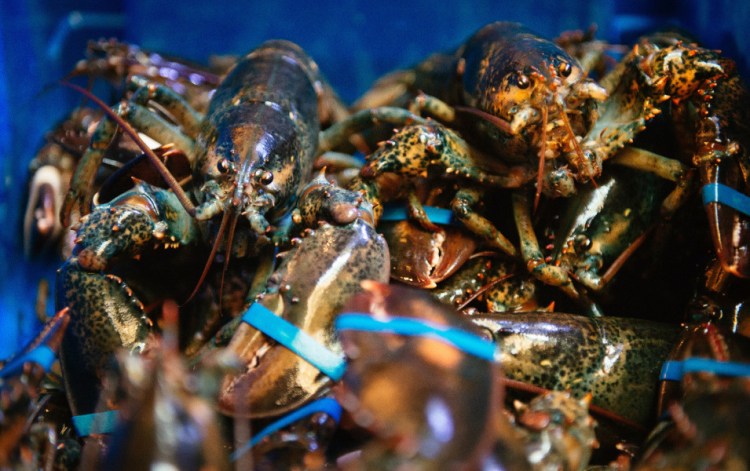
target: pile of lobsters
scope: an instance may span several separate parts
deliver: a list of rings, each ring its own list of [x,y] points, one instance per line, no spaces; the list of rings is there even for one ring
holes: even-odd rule
[[[750,465],[750,439],[742,430],[750,420],[750,328],[744,315],[750,269],[750,98],[732,60],[678,33],[656,32],[627,47],[596,40],[592,32],[568,32],[550,41],[515,23],[497,22],[482,27],[454,51],[434,54],[413,68],[387,74],[350,107],[343,103],[307,52],[287,40],[270,40],[235,60],[198,65],[112,40],[91,42],[84,58],[62,83],[85,100],[49,133],[31,165],[23,231],[27,257],[50,256],[61,264],[54,284],[55,314],[25,349],[4,362],[0,372],[0,467],[16,469],[508,469],[512,470],[745,469]]]

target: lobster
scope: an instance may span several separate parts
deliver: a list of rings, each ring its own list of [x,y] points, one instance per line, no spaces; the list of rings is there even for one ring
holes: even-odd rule
[[[655,426],[632,467],[639,470],[660,469],[694,469],[698,466],[706,468],[729,468],[748,461],[747,435],[742,431],[749,414],[746,405],[750,367],[750,343],[745,335],[731,328],[721,320],[714,319],[691,324],[684,331],[661,369],[659,402],[660,422]]]
[[[182,247],[202,247],[206,238],[215,237],[208,262],[212,260],[227,229],[227,254],[232,253],[232,247],[248,247],[251,254],[261,250],[271,221],[276,222],[291,210],[301,183],[308,179],[317,147],[320,124],[318,100],[322,81],[315,63],[297,45],[284,41],[267,42],[243,58],[227,76],[213,95],[206,117],[201,120],[176,93],[161,85],[145,85],[134,92],[134,99],[117,107],[127,122],[115,111],[106,109],[109,119],[103,119],[95,130],[92,141],[77,168],[62,210],[63,221],[76,205],[86,214],[91,203],[89,179],[95,172],[107,143],[118,125],[132,136],[137,134],[129,123],[140,129],[146,122],[152,136],[172,144],[193,162],[196,205],[168,171],[161,172],[171,191],[141,182],[79,220],[74,254],[58,272],[57,305],[70,307],[72,321],[61,356],[72,410],[76,414],[93,412],[96,407],[97,388],[112,352],[120,348],[142,351],[152,331],[151,321],[146,316],[141,302],[121,279],[108,274],[120,262],[142,257],[146,259],[169,249],[168,261],[179,267],[187,253]],[[194,143],[177,128],[136,102],[157,100],[176,117],[186,120],[181,125],[186,132],[201,130]],[[251,229],[234,233],[241,215]],[[218,231],[212,226],[209,219],[223,212]],[[141,149],[157,161],[147,147]],[[205,265],[201,279],[205,278],[209,265]]]
[[[517,24],[493,23],[482,28],[452,54],[436,54],[411,70],[396,72],[381,79],[357,106],[371,106],[389,101],[404,104],[413,99],[412,108],[428,113],[459,130],[468,141],[459,145],[477,155],[476,146],[511,167],[498,171],[505,177],[524,175],[506,188],[518,187],[531,180],[527,172],[536,172],[536,187],[533,203],[523,188],[514,192],[513,205],[522,257],[530,273],[545,283],[560,287],[570,298],[581,301],[594,316],[599,313],[576,283],[579,279],[575,271],[546,261],[532,228],[531,208],[537,208],[542,193],[549,196],[571,196],[582,182],[591,181],[595,187],[605,161],[647,172],[676,184],[661,202],[660,215],[670,217],[686,202],[693,188],[690,164],[628,145],[670,103],[670,116],[680,132],[683,146],[703,175],[714,244],[726,270],[740,275],[744,237],[732,239],[728,234],[745,233],[745,216],[732,203],[724,187],[738,188],[744,185],[741,176],[747,166],[744,147],[746,121],[742,106],[733,106],[748,99],[732,62],[717,53],[668,35],[643,38],[601,82],[601,86],[584,77],[581,67],[561,49]],[[422,164],[409,154],[394,162],[386,149],[379,150],[360,175],[377,184],[375,178],[385,172],[416,173],[413,167],[433,166],[439,159],[432,157]],[[443,166],[443,175],[454,174],[485,186],[495,184],[488,179],[471,176],[464,161],[454,160]],[[517,251],[491,227],[483,226],[484,234],[492,230],[491,245],[514,257]],[[432,136],[422,131],[427,137],[422,155],[445,151],[449,146],[432,144]],[[453,206],[464,211],[468,201],[475,202],[482,197],[475,197]],[[585,279],[587,288],[605,280]],[[534,171],[528,157],[539,157]]]
[[[185,282],[155,289],[157,298],[144,301],[152,304],[161,298],[192,299],[207,276],[222,243],[225,247],[225,271],[231,256],[257,258],[245,268],[255,272],[256,281],[250,289],[248,298],[262,289],[274,263],[269,244],[286,245],[292,226],[292,213],[302,189],[309,180],[315,155],[345,143],[347,136],[380,122],[421,120],[406,110],[391,108],[363,112],[321,132],[322,116],[335,116],[336,99],[311,58],[296,44],[280,40],[266,42],[237,62],[213,94],[205,117],[201,117],[172,89],[134,77],[135,90],[130,99],[111,109],[104,107],[109,118],[102,120],[92,136],[92,141],[77,168],[61,212],[65,222],[76,207],[83,215],[77,225],[76,244],[73,255],[58,272],[57,305],[70,307],[72,322],[61,357],[73,413],[92,412],[96,406],[97,388],[89,385],[99,383],[112,352],[123,347],[137,353],[148,348],[148,339],[154,331],[151,320],[145,314],[143,302],[129,285],[154,268],[143,268],[161,256],[187,278],[196,268],[193,251],[211,247],[193,293],[182,292]],[[118,127],[140,142],[136,129],[172,146],[169,154],[183,154],[192,165],[193,175],[187,193],[150,149],[141,142],[141,147],[170,189],[165,189],[137,180],[135,187],[122,193],[88,213],[91,202],[89,179],[95,172],[107,143]],[[356,194],[348,215],[332,214],[333,223],[344,224],[368,212]],[[159,105],[179,127],[146,106],[153,101]],[[115,276],[113,270],[125,264],[127,271],[122,277]],[[214,332],[202,331],[198,337],[205,340]],[[220,323],[215,315],[208,322],[215,327]],[[143,291],[153,288],[144,283]]]

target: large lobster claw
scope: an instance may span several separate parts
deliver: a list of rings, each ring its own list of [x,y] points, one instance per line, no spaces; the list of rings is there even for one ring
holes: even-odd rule
[[[735,160],[731,159],[725,159],[715,166],[707,166],[702,169],[702,180],[709,183],[703,187],[703,199],[707,213],[710,232],[718,258],[724,270],[736,276],[744,278],[750,278],[750,199],[746,194],[750,193]],[[735,188],[745,190],[740,193]]]
[[[411,221],[399,221],[394,223],[390,222],[385,222],[380,225],[379,229],[388,242],[391,258],[391,277],[401,282],[418,287],[430,289],[435,287],[437,283],[446,279],[462,266],[477,247],[476,239],[466,232],[459,228],[448,226],[441,227],[439,231],[428,231],[421,228],[415,223]]]

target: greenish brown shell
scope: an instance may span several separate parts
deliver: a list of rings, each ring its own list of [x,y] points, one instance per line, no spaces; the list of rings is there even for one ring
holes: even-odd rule
[[[348,225],[340,226],[325,224],[302,239],[298,246],[284,255],[282,263],[270,278],[266,291],[259,302],[276,314],[300,328],[334,353],[341,353],[341,348],[333,328],[334,319],[351,296],[362,290],[361,284],[363,280],[387,281],[389,273],[388,249],[384,239],[367,223],[359,219]],[[240,324],[228,347],[246,364],[243,372],[225,377],[219,398],[219,408],[227,414],[263,417],[278,415],[296,408],[325,391],[331,384],[331,380],[310,363],[247,324]]]
[[[593,403],[639,423],[646,424],[654,420],[659,372],[678,336],[679,326],[635,319],[607,317],[595,318],[559,313],[535,313],[499,314],[470,316],[473,323],[487,329],[495,340],[503,369],[508,378],[555,390],[569,390],[578,397],[589,393],[593,394]]]
[[[80,270],[73,258],[58,271],[57,286],[58,306],[68,306],[71,320],[63,340],[60,356],[68,401],[74,415],[93,413],[97,408],[103,380],[107,371],[113,364],[114,354],[122,349],[138,352],[145,348],[150,331],[150,322],[146,317],[142,306],[120,279],[114,276]]]

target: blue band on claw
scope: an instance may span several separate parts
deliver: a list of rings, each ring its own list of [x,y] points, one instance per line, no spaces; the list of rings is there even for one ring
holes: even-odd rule
[[[443,208],[428,206],[422,206],[428,219],[435,224],[448,225],[454,222],[453,210]],[[402,204],[385,204],[380,220],[385,221],[400,221],[408,219],[406,206]]]
[[[348,330],[353,330],[373,332],[385,332],[410,336],[418,336],[436,339],[449,344],[467,353],[486,360],[495,361],[495,343],[470,332],[464,330],[413,318],[397,317],[392,317],[385,319],[377,319],[368,314],[362,313],[345,313],[338,316],[335,322],[337,331]]]
[[[55,359],[55,353],[46,345],[39,345],[39,346],[9,361],[0,371],[0,378],[7,378],[21,373],[23,369],[23,365],[30,362],[37,363],[43,368],[45,372],[48,372]]]
[[[322,398],[304,406],[283,417],[269,425],[256,435],[248,442],[241,447],[235,450],[230,456],[231,461],[235,461],[244,454],[251,449],[266,437],[304,418],[320,412],[324,413],[333,418],[336,423],[338,423],[342,412],[342,408],[337,401],[331,398]]]
[[[111,410],[103,412],[74,416],[72,418],[73,424],[79,436],[84,437],[94,434],[105,434],[112,433],[118,424],[119,419],[118,410]]]
[[[253,303],[243,316],[242,320],[275,340],[310,363],[334,381],[338,381],[342,377],[346,367],[345,359],[333,352],[296,326],[278,316],[261,304]]]
[[[699,372],[703,372],[712,373],[723,376],[740,377],[750,377],[750,364],[714,360],[708,358],[692,357],[681,361],[666,361],[663,366],[660,375],[660,380],[676,381],[680,381],[685,374]]]
[[[702,189],[702,196],[704,205],[711,203],[719,203],[730,207],[750,217],[750,198],[742,193],[735,190],[725,185],[718,183],[706,184]]]

